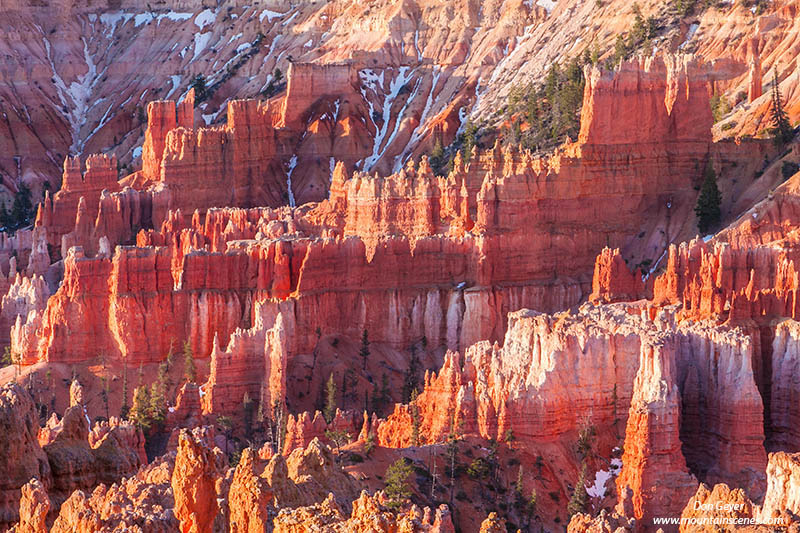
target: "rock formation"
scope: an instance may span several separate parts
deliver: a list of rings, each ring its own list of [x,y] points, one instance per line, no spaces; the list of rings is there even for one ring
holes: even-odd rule
[[[47,515],[51,505],[47,494],[41,482],[38,479],[34,478],[22,487],[22,494],[19,513],[20,517],[19,523],[16,527],[15,531],[19,533],[47,533],[48,530],[46,522]]]
[[[570,520],[567,530],[568,533],[625,533],[633,531],[633,521],[616,513],[608,513],[602,509],[596,517],[583,513],[576,513]]]
[[[223,459],[219,449],[209,449],[204,441],[207,437],[196,431],[192,433],[181,431],[178,449],[172,474],[171,483],[174,500],[174,516],[180,523],[180,531],[203,533],[210,533],[219,510],[216,498],[216,485],[220,475],[220,467]]]
[[[95,359],[154,372],[172,346],[185,344],[200,367],[199,386],[186,383],[166,418],[178,448],[135,473],[145,460],[142,431],[113,417],[90,430],[90,394],[75,386],[63,418],[53,415],[39,433],[36,407],[19,386],[0,392],[0,426],[6,427],[8,458],[0,463],[0,528],[18,522],[20,530],[41,530],[54,517],[53,531],[136,529],[147,531],[454,531],[448,509],[387,511],[383,494],[368,495],[322,442],[328,429],[374,437],[383,448],[435,447],[457,432],[479,443],[510,440],[524,462],[542,456],[536,486],[568,495],[579,465],[573,445],[583,432],[596,427],[598,456],[588,461],[594,471],[613,446],[625,445],[615,493],[593,502],[619,513],[575,517],[570,530],[626,529],[697,502],[746,500],[744,493],[695,490],[699,482],[742,487],[755,502],[765,493],[764,516],[793,508],[792,456],[765,452],[799,446],[796,410],[798,182],[791,180],[717,236],[674,244],[695,234],[692,207],[707,163],[720,171],[726,221],[744,212],[778,175],[777,166],[751,186],[751,176],[776,149],[758,140],[712,143],[722,131],[757,133],[754,125],[713,127],[709,95],[746,87],[748,98],[731,116],[766,116],[761,72],[775,69],[792,121],[798,116],[794,40],[797,6],[782,2],[754,21],[740,5],[698,10],[694,30],[683,21],[654,43],[660,49],[701,48],[707,57],[661,53],[625,60],[613,71],[587,66],[579,136],[544,156],[497,143],[457,155],[447,176],[436,176],[425,151],[455,138],[488,105],[503,109],[509,87],[544,75],[542,65],[584,54],[588,43],[608,47],[627,25],[628,5],[610,0],[605,8],[577,0],[376,4],[369,7],[340,1],[251,7],[238,0],[213,9],[176,1],[152,7],[138,0],[112,3],[58,1],[45,9],[21,0],[0,0],[0,49],[9,64],[0,75],[0,196],[26,181],[38,191],[63,159],[61,190],[43,195],[34,227],[0,239],[0,345],[8,338],[24,382],[49,369],[97,377]],[[409,346],[424,346],[425,382],[413,404],[397,404],[385,420],[361,411],[361,394],[387,374],[395,384],[411,362]],[[333,360],[354,375],[357,412],[339,410],[330,425],[310,411],[312,388]],[[246,448],[234,470],[203,423],[230,416],[235,439],[218,435],[220,443],[242,442],[253,403],[275,438],[258,453]],[[480,525],[482,532],[506,530],[504,517],[493,513]],[[373,351],[356,361],[357,341],[368,334]],[[157,65],[147,76],[127,76],[134,63]],[[296,387],[304,370],[310,375],[306,388]],[[648,0],[641,8],[647,16],[658,7]],[[724,59],[713,47],[736,49]],[[731,24],[709,20],[711,10]],[[722,25],[719,40],[706,36]],[[280,428],[287,410],[285,443]],[[21,69],[14,58],[31,57]]]
[[[46,489],[52,482],[51,468],[47,457],[38,444],[36,432],[38,427],[38,419],[32,399],[18,384],[4,385],[0,391],[0,434],[4,440],[0,444],[3,450],[0,462],[0,470],[4,473],[0,480],[0,527],[5,528],[17,522],[20,517],[19,511],[20,489],[33,478],[37,478]]]
[[[798,454],[788,454],[784,452],[770,454],[767,470],[767,490],[758,516],[762,522],[779,517],[784,517],[784,523],[794,523],[800,515],[800,494],[798,481],[800,480],[800,463]]]
[[[430,509],[425,508],[424,512],[415,506],[404,512],[392,513],[383,506],[384,496],[382,492],[372,496],[363,491],[360,497],[353,502],[350,517],[346,518],[331,493],[322,503],[311,506],[281,511],[275,519],[275,533],[293,533],[310,530],[324,532],[372,532],[389,533],[395,531],[407,531],[415,533],[450,533],[455,531],[447,507],[442,504],[431,519]]]
[[[688,502],[681,515],[686,525],[681,525],[680,531],[685,532],[691,531],[696,532],[708,531],[709,532],[717,530],[720,526],[713,523],[714,519],[730,521],[730,525],[735,525],[738,519],[752,519],[754,507],[742,489],[730,489],[726,484],[719,484],[710,489],[704,484],[700,484],[694,496]],[[711,519],[712,523],[704,524],[704,519]]]

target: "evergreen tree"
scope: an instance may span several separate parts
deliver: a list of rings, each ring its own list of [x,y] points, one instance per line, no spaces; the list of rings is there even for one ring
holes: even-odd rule
[[[586,511],[588,500],[588,496],[585,485],[586,466],[585,462],[582,464],[580,473],[567,508],[569,518],[576,514]]]
[[[2,356],[0,360],[3,366],[9,366],[15,362],[10,346],[5,346]]]
[[[402,392],[402,402],[407,404],[410,400],[412,391],[419,388],[419,378],[420,360],[417,354],[417,346],[412,344],[410,347],[411,355],[410,361],[404,376]]]
[[[478,133],[478,127],[469,119],[468,119],[461,137],[462,137],[462,145],[461,150],[462,154],[462,158],[465,163],[469,161],[471,157],[473,147],[476,146]]]
[[[128,418],[130,408],[128,404],[128,391],[127,368],[127,363],[124,363],[123,370],[122,393],[122,402],[120,412],[120,416],[123,420]]]
[[[9,212],[4,201],[0,205],[0,225],[4,231],[13,231],[11,217]]]
[[[369,345],[370,343],[368,337],[368,332],[365,328],[362,335],[361,346],[359,353],[362,358],[363,362],[363,369],[366,370],[367,362],[367,358],[368,360],[370,354]]]
[[[336,412],[336,386],[332,372],[326,384],[326,399],[323,414],[326,421],[330,424],[334,419]]]
[[[412,421],[412,446],[419,446],[420,442],[420,434],[421,418],[418,406],[416,402],[418,395],[417,389],[416,388],[412,391],[410,403],[410,409]]]
[[[704,178],[694,211],[698,220],[698,228],[701,234],[705,234],[719,223],[721,219],[721,212],[720,208],[721,200],[721,194],[717,186],[715,173],[711,161],[709,161],[704,172]]]
[[[149,416],[150,402],[150,396],[148,388],[145,386],[140,386],[135,389],[134,394],[133,403],[129,415],[129,419],[144,430],[149,429],[151,425],[151,421]]]
[[[15,194],[10,215],[13,222],[14,229],[18,229],[29,225],[35,213],[33,207],[31,199],[31,192],[28,186],[24,182],[20,182],[17,193]]]
[[[600,53],[597,43],[596,41],[593,45],[592,50],[590,56],[590,61],[592,65],[596,65],[599,63]]]
[[[515,485],[515,494],[517,501],[521,503],[523,497],[524,485],[523,466],[521,465],[519,466],[517,479]]]
[[[438,176],[442,176],[445,175],[447,164],[444,148],[440,139],[437,138],[428,160],[433,173]]]
[[[532,489],[531,494],[528,501],[527,510],[529,515],[532,516],[536,514],[537,508],[537,491],[534,489]]]
[[[364,448],[363,449],[366,456],[369,457],[374,449],[376,444],[375,439],[375,435],[373,431],[370,431],[367,436],[367,438],[364,444]]]
[[[774,139],[776,144],[782,146],[791,141],[794,136],[794,131],[790,123],[787,115],[785,111],[780,92],[776,70],[773,70],[774,74],[772,92],[772,105],[771,109]]]
[[[231,439],[233,424],[231,417],[225,415],[217,416],[217,424],[225,437],[225,447],[224,452],[227,457],[228,454],[228,443]]]
[[[148,416],[151,424],[160,424],[164,421],[166,408],[166,396],[163,384],[156,382],[151,385],[149,397],[149,401]]]
[[[197,74],[192,80],[189,87],[195,89],[195,107],[207,99],[209,96],[205,77],[201,74]]]
[[[184,376],[188,382],[194,382],[196,378],[196,374],[192,350],[190,343],[187,339],[183,345],[184,361]]]
[[[341,462],[341,446],[345,444],[350,441],[351,435],[347,432],[343,430],[335,430],[327,429],[325,433],[326,438],[333,442],[336,449],[337,458],[336,459],[337,462]]]
[[[461,423],[456,424],[455,419],[455,415],[451,410],[450,415],[450,431],[447,438],[446,453],[448,460],[448,472],[451,479],[450,482],[450,503],[452,506],[455,486],[456,468],[456,461],[458,454],[458,449],[461,438]]]
[[[378,382],[376,379],[373,383],[373,388],[371,398],[371,408],[373,412],[379,416],[382,416],[383,409],[382,402],[382,397]]]
[[[413,471],[411,466],[403,457],[388,467],[385,476],[385,493],[387,497],[386,506],[392,510],[398,510],[410,497],[412,493],[407,481]]]

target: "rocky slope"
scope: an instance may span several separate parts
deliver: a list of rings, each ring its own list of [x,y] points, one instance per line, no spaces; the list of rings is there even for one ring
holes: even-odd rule
[[[616,36],[631,30],[634,9],[625,2],[403,1],[194,5],[188,2],[36,3],[0,0],[0,51],[7,58],[0,72],[0,188],[12,193],[25,181],[41,199],[33,226],[0,237],[0,340],[13,364],[0,369],[0,395],[0,418],[8,453],[0,461],[0,529],[17,524],[17,531],[456,531],[650,529],[657,516],[697,516],[695,505],[734,502],[737,518],[795,517],[796,425],[798,175],[785,179],[800,157],[796,142],[778,149],[765,135],[770,72],[777,76],[790,120],[798,119],[796,2],[777,1],[748,9],[739,2],[700,7],[685,15],[654,1],[636,5],[655,27],[650,51],[607,69]],[[543,78],[550,64],[596,49],[601,61],[585,67],[579,134],[545,155],[498,143],[458,153],[445,176],[424,153],[464,132],[469,119],[500,126],[511,87]],[[721,232],[696,239],[695,203],[706,167],[716,170],[721,196]],[[409,500],[393,506],[384,472],[399,458],[410,465]],[[114,416],[132,406],[142,429]],[[712,95],[738,101],[730,112],[710,103]]]

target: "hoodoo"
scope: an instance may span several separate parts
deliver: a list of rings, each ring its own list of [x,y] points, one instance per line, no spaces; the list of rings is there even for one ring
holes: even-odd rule
[[[798,520],[800,255],[800,93],[797,0],[726,2],[525,1],[285,2],[96,2],[0,0],[0,332],[0,532],[415,532],[647,532],[702,529],[793,530]]]

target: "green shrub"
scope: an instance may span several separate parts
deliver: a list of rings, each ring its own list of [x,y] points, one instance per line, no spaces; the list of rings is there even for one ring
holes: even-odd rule
[[[790,178],[800,170],[800,165],[792,162],[784,161],[781,168],[781,173],[784,181]]]

